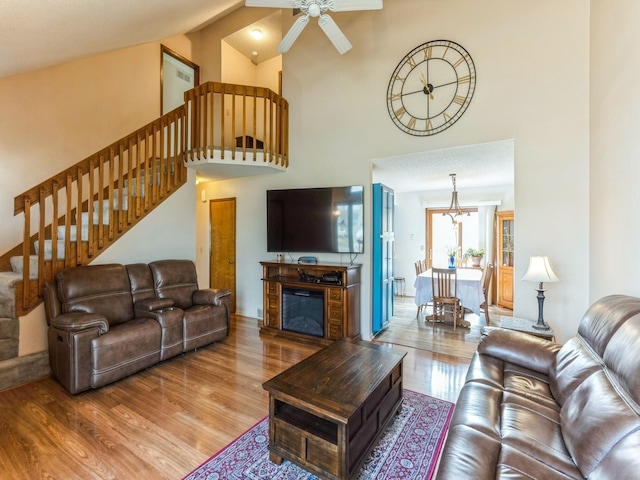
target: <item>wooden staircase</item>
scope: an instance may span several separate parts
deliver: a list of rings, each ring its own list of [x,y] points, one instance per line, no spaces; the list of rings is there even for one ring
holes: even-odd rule
[[[288,102],[267,88],[208,82],[185,93],[185,104],[15,197],[14,202],[14,215],[24,215],[23,242],[0,257],[0,317],[12,310],[15,318],[25,315],[42,302],[43,283],[54,278],[59,270],[89,264],[187,181],[186,167],[213,161],[261,162],[286,168],[288,164]]]

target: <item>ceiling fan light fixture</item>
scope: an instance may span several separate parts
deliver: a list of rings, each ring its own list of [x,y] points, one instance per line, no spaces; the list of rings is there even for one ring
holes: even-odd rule
[[[316,17],[320,16],[321,12],[321,10],[320,6],[316,3],[311,3],[308,7],[308,14],[312,17]]]
[[[295,16],[297,9],[305,15],[295,22],[278,47],[279,52],[284,53],[288,51],[308,22],[310,17],[317,17],[321,28],[339,52],[343,54],[350,50],[352,46],[346,37],[331,17],[327,16],[326,12],[330,11],[335,12],[365,10],[378,10],[382,8],[383,0],[245,0],[245,7],[259,7],[292,8]]]

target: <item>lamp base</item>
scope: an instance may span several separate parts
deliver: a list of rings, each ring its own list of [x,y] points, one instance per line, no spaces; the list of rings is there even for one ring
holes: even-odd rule
[[[551,327],[544,321],[543,316],[543,304],[545,299],[544,294],[543,284],[541,281],[538,289],[536,289],[538,293],[537,297],[538,303],[538,318],[536,323],[532,325],[534,329],[541,330],[547,330]]]
[[[546,322],[542,322],[542,323],[539,322],[532,325],[533,328],[539,330],[549,330],[550,328],[550,327]]]

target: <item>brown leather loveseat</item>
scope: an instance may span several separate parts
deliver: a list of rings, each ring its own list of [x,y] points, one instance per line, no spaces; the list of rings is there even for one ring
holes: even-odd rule
[[[190,260],[162,260],[144,264],[121,265],[113,264],[76,267],[59,272],[53,282],[45,283],[45,308],[48,325],[49,358],[53,374],[71,394],[110,383],[179,354],[225,338],[229,327],[229,290],[198,289],[195,265]]]
[[[588,309],[579,326],[578,334],[562,346],[524,333],[499,329],[490,329],[480,343],[468,371],[465,385],[458,399],[441,459],[437,478],[441,480],[484,479],[638,479],[640,473],[640,299],[616,294],[599,300]]]

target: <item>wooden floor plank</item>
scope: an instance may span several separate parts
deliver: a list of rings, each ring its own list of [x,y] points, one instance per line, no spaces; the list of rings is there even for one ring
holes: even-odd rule
[[[261,384],[323,347],[260,334],[258,320],[235,315],[232,320],[230,335],[223,341],[171,359],[110,385],[74,396],[70,395],[52,378],[47,378],[0,393],[0,477],[15,479],[159,478],[180,479],[268,414],[268,396]],[[446,325],[433,326],[415,318],[416,309],[412,298],[396,298],[396,315],[389,328],[374,341],[408,351],[404,364],[404,387],[454,402],[464,381],[469,360],[479,338],[479,322],[468,329],[457,328],[455,333]]]

